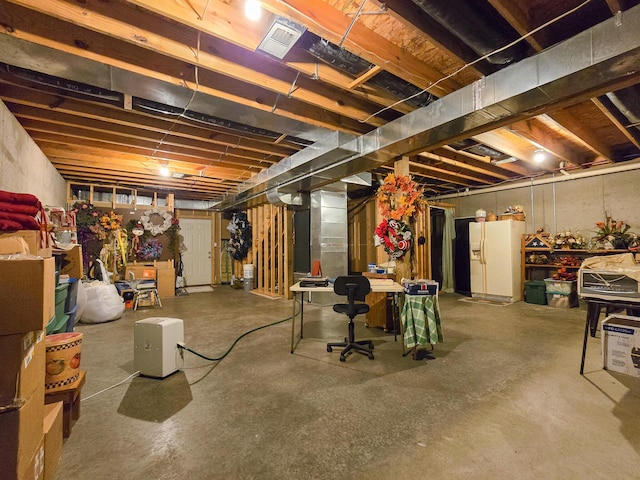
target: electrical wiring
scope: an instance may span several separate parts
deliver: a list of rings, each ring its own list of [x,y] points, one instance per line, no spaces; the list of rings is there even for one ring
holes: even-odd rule
[[[117,387],[123,384],[129,380],[139,375],[140,375],[140,371],[137,371],[127,377],[123,380],[111,386],[90,395],[81,399],[81,402],[84,402],[90,399],[107,391]]]
[[[554,18],[525,34],[508,44],[484,55],[471,62],[467,63],[450,74],[440,79],[427,87],[430,89],[451,78],[457,75],[464,70],[487,58],[510,48],[541,30],[554,23],[582,8],[593,0],[585,0],[583,3]],[[384,112],[427,92],[426,88],[406,98],[400,100],[373,113],[364,119],[358,121],[361,123],[366,123],[372,118]],[[367,52],[376,56],[380,57],[372,52]],[[410,72],[405,71],[404,73],[411,74]]]
[[[250,330],[244,333],[237,338],[231,345],[224,354],[219,357],[208,357],[189,348],[185,345],[181,344],[176,344],[179,349],[187,351],[205,360],[210,361],[220,361],[226,357],[232,350],[241,339],[250,334],[259,330],[280,324],[293,319],[300,312],[297,312],[293,315],[288,317],[269,324],[263,325]]]

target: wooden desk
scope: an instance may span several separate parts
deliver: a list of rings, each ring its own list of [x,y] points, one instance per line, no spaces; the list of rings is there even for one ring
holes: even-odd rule
[[[389,332],[393,331],[395,327],[394,321],[395,317],[391,304],[388,300],[389,293],[385,292],[372,292],[366,296],[365,303],[371,308],[366,315],[366,327],[379,327],[383,328],[385,332]],[[367,272],[363,272],[362,275],[370,280],[375,279],[395,279],[395,274],[382,274]]]
[[[80,370],[78,379],[70,385],[50,390],[45,392],[45,404],[63,402],[63,438],[69,437],[74,422],[80,418],[81,390],[85,382],[85,370]]]
[[[294,353],[295,344],[295,320],[297,315],[296,310],[296,304],[297,294],[300,293],[300,339],[303,339],[304,307],[304,298],[303,296],[305,292],[321,292],[328,293],[334,291],[332,284],[326,287],[301,287],[299,282],[290,287],[290,290],[294,296],[293,307],[291,338],[291,353]],[[382,293],[394,293],[394,313],[395,311],[396,298],[399,293],[404,293],[403,287],[393,280],[377,279],[370,279],[371,292]]]

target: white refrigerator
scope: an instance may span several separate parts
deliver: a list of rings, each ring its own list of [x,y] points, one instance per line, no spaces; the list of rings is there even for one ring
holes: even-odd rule
[[[525,221],[503,220],[490,222],[473,222],[469,224],[470,268],[472,297],[481,299],[508,302],[514,302],[522,300],[521,268],[521,242],[522,236],[525,232]]]

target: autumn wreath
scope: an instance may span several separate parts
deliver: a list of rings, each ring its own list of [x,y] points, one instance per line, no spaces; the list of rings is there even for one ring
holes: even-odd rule
[[[420,211],[420,207],[422,196],[422,190],[415,181],[412,180],[410,176],[397,176],[393,174],[388,174],[384,180],[383,184],[377,189],[377,202],[381,216],[387,219],[398,220],[411,217],[416,213]]]

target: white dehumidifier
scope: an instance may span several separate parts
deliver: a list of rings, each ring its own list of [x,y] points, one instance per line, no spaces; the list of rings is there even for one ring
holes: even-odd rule
[[[134,325],[134,368],[144,376],[163,378],[175,372],[183,367],[183,358],[177,344],[184,342],[184,328],[182,319],[161,317],[154,317],[136,321]]]

